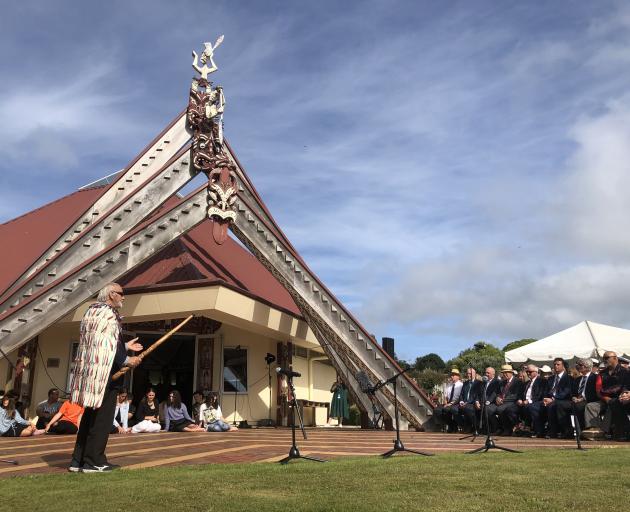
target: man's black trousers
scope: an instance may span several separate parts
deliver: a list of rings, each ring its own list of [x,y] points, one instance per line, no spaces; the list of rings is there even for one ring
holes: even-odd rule
[[[85,465],[102,466],[108,464],[105,454],[106,447],[113,422],[116,406],[118,389],[106,389],[101,406],[97,409],[86,407],[83,414],[80,425],[72,458],[72,464],[81,466]]]

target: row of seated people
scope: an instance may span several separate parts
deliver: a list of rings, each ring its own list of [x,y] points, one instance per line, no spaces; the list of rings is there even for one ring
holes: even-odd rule
[[[155,391],[150,387],[136,409],[132,404],[128,392],[124,388],[119,391],[111,433],[135,433],[167,431],[208,432],[238,430],[228,425],[223,416],[216,392],[209,392],[204,395],[196,391],[192,419],[189,414],[186,405],[182,403],[180,394],[176,389],[170,392],[166,401],[161,404],[157,401]],[[59,390],[54,388],[49,390],[47,399],[39,404],[36,411],[38,418],[36,423],[28,421],[21,416],[15,405],[15,398],[8,394],[4,395],[0,402],[0,437],[25,437],[42,434],[72,435],[77,433],[84,408],[69,401],[59,401]]]
[[[605,367],[595,373],[591,359],[577,359],[575,366],[575,377],[570,374],[567,363],[561,358],[554,359],[552,373],[546,377],[534,364],[526,365],[521,372],[516,372],[511,365],[502,365],[501,378],[497,377],[494,367],[486,368],[483,380],[479,380],[473,368],[467,368],[467,380],[462,383],[458,370],[453,370],[445,392],[445,402],[434,410],[435,421],[451,432],[486,432],[484,406],[487,411],[490,432],[499,435],[512,435],[515,431],[532,437],[551,438],[558,437],[571,438],[575,436],[572,417],[577,419],[582,430],[602,430],[608,439],[630,440],[630,372],[625,361],[621,364],[616,353],[607,351],[603,357]]]
[[[210,391],[204,394],[195,391],[191,417],[186,406],[182,401],[180,393],[176,390],[169,391],[167,400],[160,404],[156,398],[155,389],[149,388],[135,410],[127,396],[127,392],[123,389],[119,392],[112,433],[132,433],[155,432],[162,430],[174,432],[217,432],[237,430],[237,428],[229,426],[223,417],[218,393]]]

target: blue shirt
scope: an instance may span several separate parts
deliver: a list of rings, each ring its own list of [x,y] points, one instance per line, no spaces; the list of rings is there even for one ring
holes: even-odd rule
[[[0,435],[6,433],[11,427],[15,423],[17,423],[28,426],[30,423],[22,418],[18,411],[16,409],[14,418],[9,418],[6,409],[0,407]]]

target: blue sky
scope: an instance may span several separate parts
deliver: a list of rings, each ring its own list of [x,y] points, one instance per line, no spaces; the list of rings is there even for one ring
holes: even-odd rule
[[[223,33],[226,39],[215,55],[219,70],[213,77],[226,91],[225,134],[277,220],[314,271],[377,337],[394,336],[398,355],[409,360],[433,350],[446,358],[482,339],[501,346],[514,339],[545,336],[585,319],[630,328],[630,247],[626,240],[630,214],[630,8],[626,2],[432,2],[426,1],[270,2],[15,2],[4,6],[0,26],[0,191],[0,221],[6,221],[121,168],[185,106],[192,71],[190,52]]]

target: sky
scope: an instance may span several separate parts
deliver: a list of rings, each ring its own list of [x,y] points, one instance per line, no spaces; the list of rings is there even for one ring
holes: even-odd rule
[[[225,40],[214,56],[219,69],[211,78],[226,91],[225,135],[280,226],[314,272],[377,338],[394,337],[398,357],[409,360],[433,351],[448,359],[481,339],[501,347],[515,339],[544,337],[585,320],[630,328],[630,245],[627,240],[630,214],[630,5],[626,2],[394,1],[163,1],[23,1],[4,4],[0,27],[0,222],[5,222],[123,167],[186,106],[192,70],[191,53],[224,33]]]

